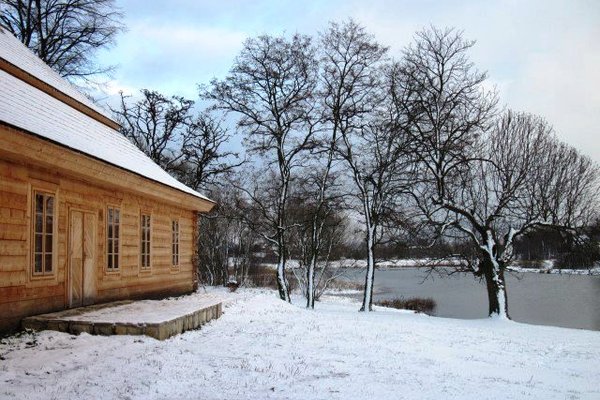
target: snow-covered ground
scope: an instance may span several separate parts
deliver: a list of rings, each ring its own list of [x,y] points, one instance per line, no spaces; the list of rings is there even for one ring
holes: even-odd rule
[[[497,320],[460,320],[439,318],[379,308],[373,313],[357,313],[358,305],[349,300],[328,297],[317,304],[317,310],[311,311],[278,300],[274,291],[241,290],[236,293],[217,292],[229,299],[223,316],[197,331],[191,331],[162,342],[146,337],[97,337],[84,334],[77,337],[50,331],[4,339],[0,345],[0,398],[39,399],[375,399],[600,399],[600,332],[537,326]]]

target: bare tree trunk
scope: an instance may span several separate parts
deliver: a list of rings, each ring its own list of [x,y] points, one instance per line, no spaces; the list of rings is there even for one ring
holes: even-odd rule
[[[278,211],[277,220],[278,224],[277,231],[277,246],[278,254],[277,275],[278,291],[281,299],[285,301],[290,302],[289,290],[285,274],[285,269],[287,258],[287,246],[285,234],[286,220],[285,208],[287,200],[289,180],[289,174],[284,168],[280,166],[282,184],[278,207]]]
[[[509,319],[507,302],[507,298],[504,274],[504,269],[499,261],[491,258],[486,254],[486,258],[482,263],[483,273],[486,283],[488,298],[489,307],[488,312],[489,317],[497,317],[501,319]]]
[[[365,287],[363,297],[363,302],[360,311],[372,311],[373,294],[374,276],[375,265],[374,260],[375,227],[373,226],[369,217],[367,215],[367,266],[365,280]]]
[[[307,276],[306,295],[307,303],[306,307],[314,310],[315,294],[315,289],[314,285],[315,277],[315,272],[317,260],[316,255],[313,254],[309,263],[307,270]]]
[[[285,266],[286,262],[284,253],[280,250],[278,257],[277,270],[277,276],[278,290],[280,298],[285,301],[290,302],[289,291],[285,274]]]

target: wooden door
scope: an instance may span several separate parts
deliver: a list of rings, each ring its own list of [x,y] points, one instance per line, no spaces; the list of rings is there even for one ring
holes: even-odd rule
[[[69,307],[76,307],[93,304],[96,296],[96,270],[95,266],[96,254],[95,236],[96,228],[96,218],[95,214],[81,211],[72,210],[70,214],[69,266],[70,276],[70,282]]]

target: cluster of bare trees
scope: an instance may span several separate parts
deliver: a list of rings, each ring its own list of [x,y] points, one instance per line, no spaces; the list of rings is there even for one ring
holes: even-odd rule
[[[371,310],[377,244],[396,235],[415,244],[444,237],[472,244],[462,269],[484,279],[488,289],[490,314],[507,318],[505,270],[512,257],[516,238],[540,226],[573,233],[587,225],[594,213],[598,192],[598,167],[587,157],[556,139],[548,122],[531,114],[500,109],[496,92],[486,89],[486,74],[477,70],[467,55],[474,42],[466,41],[458,30],[430,28],[417,33],[413,41],[396,61],[387,57],[387,50],[353,20],[339,24],[333,23],[316,38],[296,35],[291,38],[266,36],[248,40],[228,76],[205,87],[201,96],[212,101],[214,108],[239,117],[237,128],[244,134],[247,151],[261,157],[255,167],[265,179],[249,178],[250,183],[237,182],[249,207],[258,208],[262,224],[249,221],[249,225],[274,247],[278,256],[278,280],[281,298],[289,301],[284,267],[290,254],[290,237],[302,245],[301,258],[307,271],[303,280],[308,307],[314,307],[314,276],[320,262],[326,262],[330,241],[324,240],[331,231],[329,216],[342,207],[350,215],[361,215],[367,265],[362,311]],[[292,218],[291,201],[299,195],[308,203],[303,218]]]
[[[220,183],[219,179],[225,177],[241,164],[238,160],[238,153],[224,149],[224,144],[231,140],[231,134],[223,125],[221,120],[206,112],[193,113],[194,102],[179,96],[168,97],[157,92],[143,89],[135,99],[121,93],[120,107],[111,109],[121,126],[121,133],[164,169],[194,189],[208,191]]]
[[[476,69],[468,54],[474,42],[465,40],[459,30],[430,28],[419,31],[397,59],[389,57],[388,50],[355,21],[332,23],[319,35],[263,36],[247,39],[226,77],[200,87],[200,98],[211,105],[199,113],[193,101],[144,89],[135,99],[121,95],[121,105],[113,110],[122,125],[122,133],[166,170],[195,189],[206,191],[220,203],[213,214],[204,217],[199,241],[203,280],[210,284],[225,284],[231,277],[246,279],[255,249],[271,249],[277,258],[277,285],[281,299],[290,301],[287,264],[292,256],[301,267],[294,270],[310,309],[333,276],[327,270],[332,254],[351,233],[361,235],[367,264],[361,311],[371,311],[378,245],[393,242],[422,247],[444,241],[464,250],[462,269],[484,279],[488,290],[489,315],[508,318],[505,272],[520,238],[542,230],[561,232],[575,242],[586,241],[582,232],[597,215],[599,168],[592,160],[556,138],[549,123],[537,116],[501,108],[495,91],[487,89],[486,74]],[[93,50],[110,45],[122,27],[113,0],[5,1],[0,2],[0,26],[10,31],[64,77],[85,78],[107,70],[93,64]],[[236,139],[243,138],[244,161],[232,149]]]
[[[290,37],[265,35],[247,40],[226,77],[201,87],[200,97],[212,105],[204,113],[192,118],[192,101],[142,90],[141,100],[131,103],[123,96],[119,114],[124,134],[166,169],[196,189],[208,189],[223,202],[216,214],[205,218],[201,243],[204,280],[210,283],[225,283],[232,274],[243,280],[248,273],[253,246],[270,248],[277,258],[277,282],[280,298],[289,302],[288,260],[294,258],[301,268],[293,269],[310,309],[332,276],[327,270],[332,252],[348,233],[348,220],[358,221],[367,262],[362,311],[371,311],[378,244],[395,240],[419,247],[444,239],[461,243],[464,249],[462,269],[484,279],[488,290],[489,314],[508,317],[504,275],[518,238],[541,226],[566,233],[580,241],[578,231],[589,223],[595,214],[598,195],[598,168],[590,159],[556,138],[549,123],[532,114],[500,109],[496,93],[486,88],[486,74],[477,70],[467,55],[474,43],[464,39],[458,30],[430,28],[417,33],[412,44],[395,61],[360,24],[350,21],[332,24],[316,37],[296,34]],[[221,150],[232,137],[220,122],[233,119],[238,136],[243,138],[246,161],[232,164],[237,154]]]

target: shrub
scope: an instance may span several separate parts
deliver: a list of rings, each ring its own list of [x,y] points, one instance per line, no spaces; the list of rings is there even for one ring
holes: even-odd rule
[[[329,284],[327,289],[332,291],[353,290],[358,291],[362,291],[364,287],[364,283],[360,282],[355,282],[350,280],[338,279],[333,279]]]
[[[277,275],[276,270],[267,266],[263,265],[259,265],[251,269],[248,274],[249,286],[270,288],[273,289],[278,289],[277,279]],[[285,271],[288,272],[286,275],[288,282],[288,288],[291,293],[297,286],[297,281],[293,278],[293,274],[289,273],[289,271]]]
[[[434,299],[430,298],[417,298],[417,297],[405,299],[404,297],[395,298],[387,300],[383,300],[375,303],[377,305],[385,307],[392,308],[410,310],[420,313],[432,314],[436,307],[436,303]]]
[[[571,252],[560,254],[557,258],[554,264],[554,268],[561,269],[575,269],[592,268],[600,259],[600,246],[598,242],[592,241],[586,241],[584,243],[574,246]]]

